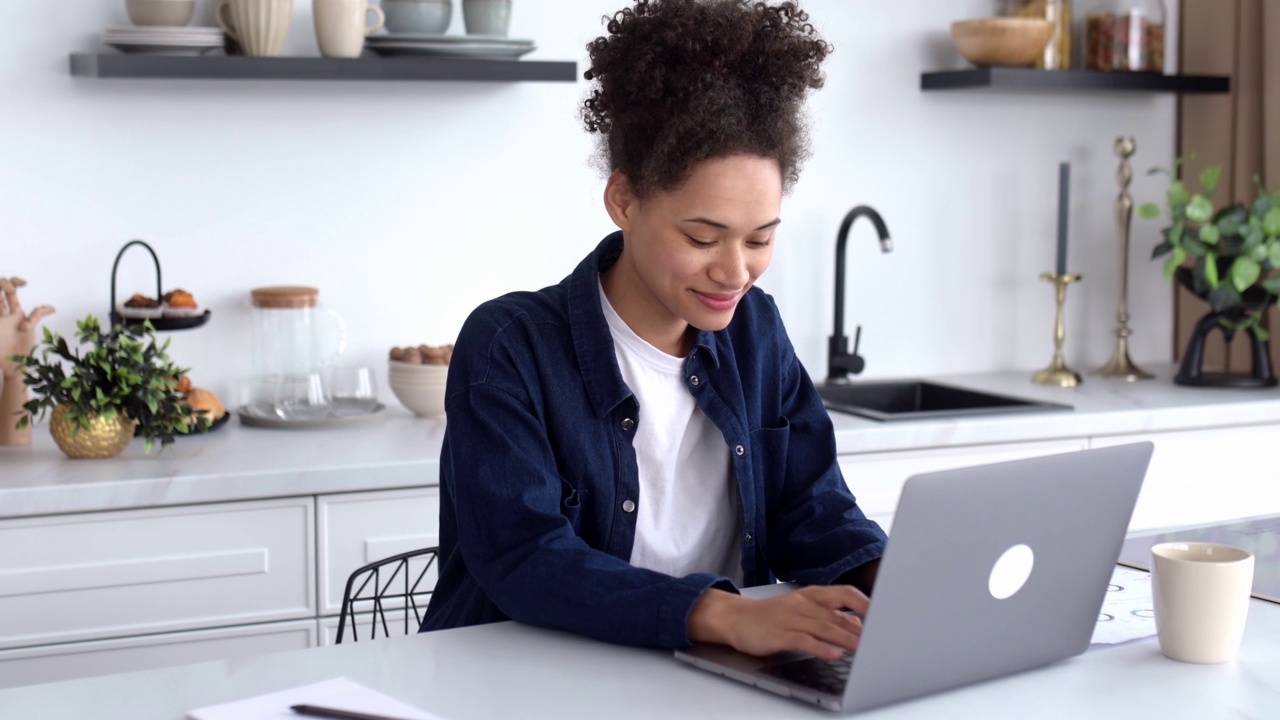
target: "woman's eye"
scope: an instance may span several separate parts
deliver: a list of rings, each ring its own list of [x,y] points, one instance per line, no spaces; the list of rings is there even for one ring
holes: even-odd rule
[[[768,247],[772,242],[772,238],[762,240],[754,240],[748,242],[748,246],[759,249]]]
[[[696,247],[701,248],[708,248],[714,245],[714,242],[709,242],[703,241],[688,235],[686,236],[690,243]]]

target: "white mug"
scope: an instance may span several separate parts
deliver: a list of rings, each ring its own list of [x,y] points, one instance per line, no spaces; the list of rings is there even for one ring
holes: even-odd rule
[[[382,8],[368,5],[368,0],[313,0],[313,14],[316,34],[321,54],[326,57],[347,58],[359,57],[363,49],[366,36],[383,27],[385,18]],[[370,12],[374,14],[376,20],[371,24],[367,24]]]
[[[1207,664],[1228,662],[1236,658],[1244,633],[1253,578],[1254,556],[1247,551],[1233,546],[1198,542],[1174,542],[1155,545],[1152,549],[1152,586],[1158,639],[1161,650],[1167,657],[1184,662]]]
[[[246,55],[261,57],[274,57],[282,55],[292,15],[292,0],[219,0],[215,10],[215,19],[224,32],[239,44]]]

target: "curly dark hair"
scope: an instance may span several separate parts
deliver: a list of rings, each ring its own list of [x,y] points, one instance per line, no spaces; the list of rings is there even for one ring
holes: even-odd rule
[[[794,1],[772,5],[744,0],[637,0],[634,6],[606,17],[608,34],[587,44],[591,65],[583,76],[598,83],[581,106],[587,132],[600,133],[600,159],[610,171],[622,170],[640,198],[680,186],[695,166],[706,160],[744,153],[777,160],[786,189],[793,187],[808,151],[808,137],[802,109],[806,92],[824,85],[820,67],[832,48],[809,23],[809,16]]]

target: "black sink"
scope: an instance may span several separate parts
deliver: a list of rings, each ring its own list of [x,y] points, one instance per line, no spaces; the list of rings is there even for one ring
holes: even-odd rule
[[[1072,406],[1023,399],[922,381],[887,381],[819,385],[817,389],[826,407],[830,410],[852,414],[880,421],[888,421],[993,415],[1011,413],[1072,410]]]

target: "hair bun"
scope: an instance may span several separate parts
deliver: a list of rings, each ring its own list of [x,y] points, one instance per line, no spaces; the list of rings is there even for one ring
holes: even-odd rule
[[[806,151],[806,135],[801,115],[806,92],[823,86],[821,64],[832,50],[793,1],[776,5],[742,0],[638,0],[633,7],[621,10],[606,20],[608,33],[587,45],[591,64],[584,77],[598,84],[583,103],[582,114],[587,131],[602,134],[601,151],[608,169],[625,172],[639,194],[676,187],[699,161],[739,153],[750,153],[778,159],[787,186],[793,184]]]

